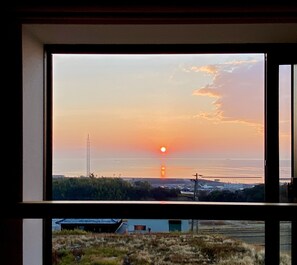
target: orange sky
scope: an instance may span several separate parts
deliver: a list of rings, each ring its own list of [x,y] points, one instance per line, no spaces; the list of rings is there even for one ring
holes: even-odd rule
[[[161,145],[167,147],[166,157],[247,158],[263,159],[264,153],[263,123],[264,119],[264,54],[231,54],[211,55],[54,55],[54,159],[73,158],[84,158],[87,134],[91,136],[92,158],[117,157],[159,157]]]

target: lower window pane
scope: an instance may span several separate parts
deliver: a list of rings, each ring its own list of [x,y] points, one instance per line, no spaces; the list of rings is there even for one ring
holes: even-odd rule
[[[264,221],[205,220],[187,220],[147,219],[54,219],[52,227],[52,263],[56,265],[77,264],[117,264],[121,265],[136,264],[221,264],[264,264]],[[286,252],[281,252],[281,259],[287,262],[281,264],[290,264],[290,259]]]
[[[281,256],[280,264],[292,264],[291,259],[291,249],[292,235],[291,230],[292,232],[291,222],[287,222],[283,221],[281,222],[280,223],[280,258]]]

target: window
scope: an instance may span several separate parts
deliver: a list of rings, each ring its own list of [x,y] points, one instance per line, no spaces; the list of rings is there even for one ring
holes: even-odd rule
[[[139,49],[141,50],[144,47],[146,51],[147,50],[149,54],[151,54],[153,50],[157,48],[159,49],[165,47],[170,51],[173,47],[174,49],[189,50],[189,48],[194,49],[199,49],[199,46],[195,46],[196,45],[190,46],[185,45],[177,46],[169,46],[171,45],[164,46],[140,46],[142,45],[137,46],[110,46],[106,45],[108,46],[87,46],[83,47],[83,46],[78,47],[78,51],[84,51],[85,48],[88,52],[89,53],[86,55],[73,55],[73,50],[77,49],[75,48],[77,47],[69,46],[47,46],[47,50],[50,52],[47,54],[47,58],[50,58],[48,65],[50,66],[59,67],[58,64],[56,66],[55,61],[57,61],[62,60],[66,58],[63,63],[67,62],[67,59],[71,58],[71,57],[77,60],[80,56],[84,59],[88,59],[90,58],[94,60],[95,59],[98,61],[103,60],[104,62],[108,61],[111,65],[112,63],[113,58],[114,59],[116,63],[115,65],[111,66],[111,69],[116,69],[114,68],[119,67],[119,64],[123,64],[122,60],[120,59],[133,61],[136,57],[137,62],[145,57],[143,54],[139,55],[139,51],[138,50],[138,54],[134,55],[135,56],[133,59],[133,55],[127,55],[127,51],[131,51],[132,49],[136,47],[136,50]],[[54,131],[53,135],[49,134],[48,135],[48,142],[47,140],[48,145],[46,146],[46,150],[48,150],[47,156],[49,163],[46,168],[48,169],[47,173],[47,177],[51,179],[52,173],[52,169],[56,169],[54,168],[53,168],[51,163],[53,157],[55,163],[55,157],[52,156],[53,152],[53,150],[51,150],[51,144],[53,144],[54,150],[58,149],[55,141],[59,141],[58,137],[55,138],[55,133],[60,130],[62,130],[63,126],[59,126],[59,124],[64,124],[59,121],[59,117],[62,113],[61,109],[64,104],[60,105],[59,105],[59,101],[60,97],[58,94],[62,92],[55,88],[53,91],[54,96],[52,98],[51,96],[51,92],[47,94],[48,96],[47,100],[48,104],[47,104],[49,108],[47,110],[49,115],[47,121],[53,121],[54,128],[53,133]],[[263,83],[262,94],[264,91],[264,53],[267,59],[268,57],[269,59],[269,52],[262,46],[251,46],[253,45],[249,46],[249,53],[246,55],[243,53],[236,54],[236,51],[242,49],[242,46],[234,47],[234,49],[233,54],[229,53],[227,55],[229,58],[229,62],[231,65],[230,61],[235,64],[229,69],[229,72],[233,70],[235,67],[234,65],[239,62],[242,64],[250,62],[261,61],[262,61],[262,71],[261,69],[263,75],[262,82]],[[245,220],[259,220],[263,222],[258,222],[254,223],[254,226],[258,225],[262,227],[260,227],[261,233],[267,235],[269,232],[269,236],[277,238],[278,236],[279,238],[279,223],[278,221],[269,223],[270,221],[262,216],[263,217],[260,217],[255,214],[250,213],[246,216],[242,218]],[[90,164],[90,155],[89,151],[90,143],[90,136],[88,135],[86,143],[87,150],[86,157],[86,173],[85,177],[92,177],[96,178],[96,173],[95,175],[91,175],[90,167],[89,162]],[[101,55],[101,57],[97,58],[96,59],[96,54],[90,57],[90,53],[92,53],[92,49],[99,49],[97,50],[103,49],[103,50],[107,49],[109,51],[105,54]],[[113,111],[117,111],[117,106],[116,104],[120,104],[123,103],[119,100],[124,98],[120,96],[118,100],[116,97],[115,102],[117,103],[113,105],[112,104],[112,103],[107,106],[111,109],[109,109],[109,112]],[[59,79],[59,73],[58,71],[54,71],[54,78],[53,80],[49,79],[48,87],[50,87],[53,81],[53,86],[59,86],[59,82],[55,83],[56,79],[55,78]],[[169,151],[168,144],[159,144],[159,146],[162,156],[167,151]],[[107,117],[106,113],[108,112],[108,108],[105,109],[104,104],[104,103],[108,100],[104,99],[105,95],[101,90],[103,100],[100,105],[103,107],[98,109],[102,110],[105,114]],[[260,104],[260,109],[264,110],[264,100],[262,100],[262,105],[261,102],[261,91],[256,97],[250,96],[250,97],[254,99],[259,100]],[[162,65],[163,61],[162,55],[154,54],[155,55],[149,55],[153,58],[156,56],[158,60],[158,63]],[[202,226],[208,223],[207,222],[203,222],[199,224],[199,225],[192,222],[193,227],[192,232],[194,229],[194,225],[197,229],[198,225],[203,230],[204,226]],[[139,106],[138,104],[142,105],[146,103],[147,104],[153,104],[150,102],[144,102],[140,100],[137,100],[131,103],[137,102],[136,103],[136,107],[137,105],[139,109]],[[167,171],[163,168],[162,167],[166,167],[162,164],[159,177],[163,178],[166,173],[164,172]],[[249,109],[253,110],[258,107],[257,106],[257,100],[255,104],[255,102],[249,102],[251,103],[246,105],[250,106],[254,107]],[[268,183],[268,187],[272,188],[276,188],[276,186],[271,183],[270,179],[266,178],[266,182]],[[105,78],[109,76],[109,79],[112,79],[112,74],[111,76],[112,71],[110,72],[106,72],[106,70],[103,76],[105,77]],[[258,123],[258,130],[263,132],[263,125],[264,121]],[[51,190],[51,184],[48,180],[48,187],[47,185],[48,190],[47,192],[48,196],[52,196],[50,194]],[[266,249],[270,249],[272,247],[267,240],[268,235],[266,238],[265,245]],[[123,142],[119,142],[117,138],[111,138],[111,141],[117,143],[117,145],[121,145]],[[263,147],[263,142],[262,144],[260,140],[260,144],[258,145],[258,149],[257,149],[261,157],[261,147]],[[123,106],[121,110],[122,112],[120,113],[124,114],[124,115],[126,119],[128,115],[128,111],[124,112],[123,109],[125,110],[125,106],[124,109]],[[237,55],[237,58],[241,56],[247,56],[248,59],[235,60],[235,59]],[[115,49],[115,51],[120,51],[120,55],[116,55],[112,54],[113,49]],[[223,45],[221,46],[216,46],[216,50],[217,49],[224,51],[224,47]],[[211,215],[208,211],[207,212],[204,216],[204,218],[208,219]],[[266,201],[270,201],[274,199],[272,198],[269,199],[269,192],[266,196]],[[184,71],[191,69],[193,70],[195,66],[188,64],[190,68],[186,70],[186,66]],[[245,122],[251,122],[251,119],[249,120],[240,121],[240,117],[239,119],[238,117],[236,121]],[[89,67],[83,67],[83,69],[88,69],[87,73],[90,74],[91,70]],[[51,111],[48,111],[51,109],[51,105],[52,103],[54,108],[53,111],[53,116],[50,115],[52,115]],[[106,151],[105,155],[103,152],[103,156],[106,160],[106,153],[107,153],[107,155],[109,150],[105,147],[106,148],[105,153]],[[203,91],[207,94],[211,93],[205,88],[201,90]],[[228,122],[230,118],[232,123],[232,120],[230,116],[230,115],[224,119]],[[129,103],[129,109],[132,105],[132,108],[137,109],[133,104]],[[261,118],[258,111],[255,116],[259,118],[260,120],[261,121]],[[108,131],[110,132],[115,131],[116,127],[111,127],[112,129]],[[194,217],[196,215],[191,213],[192,214],[187,213],[186,215]],[[126,80],[125,82],[123,81],[119,81],[120,84],[126,83],[130,82]],[[176,59],[172,54],[169,58],[172,60]],[[107,92],[107,98],[111,98],[112,94],[112,93],[108,94]],[[159,93],[158,95],[153,95],[158,100],[160,97]],[[177,216],[178,218],[182,218],[183,214],[178,214]],[[97,81],[97,85],[100,87],[104,86]],[[280,246],[275,247],[276,243],[272,244],[273,246],[279,250]],[[198,56],[196,54],[194,55],[190,53],[188,54],[192,57]],[[239,143],[243,143],[244,139],[240,138],[242,139],[239,139]],[[62,171],[57,173],[58,176],[63,175]],[[172,226],[168,229],[171,231],[174,223],[170,223],[171,225]],[[46,125],[50,127],[51,129],[52,124],[51,122]],[[233,140],[235,139],[234,137],[238,135],[238,133],[234,133],[236,134],[233,134]],[[264,224],[263,220],[264,220],[266,224],[265,233],[264,230]],[[70,104],[72,103],[70,102],[67,103],[67,100],[61,103]],[[121,120],[114,119],[115,120],[120,124],[121,124]],[[162,213],[161,215],[160,213],[155,216],[158,217],[162,217]],[[217,52],[216,56],[217,58],[222,54],[218,53]],[[79,103],[80,102],[82,101],[82,95],[80,95]],[[126,77],[130,74],[127,72],[125,72],[125,77]],[[132,216],[134,219],[138,216],[133,214]],[[55,56],[55,51],[59,51],[58,55],[56,55]],[[125,65],[123,69],[127,70],[127,65]],[[200,93],[200,96],[202,92],[195,90],[197,92],[196,94]],[[202,50],[207,48],[200,46]],[[204,50],[204,54],[201,56],[205,56],[206,52],[205,50]],[[120,74],[120,72],[116,74],[117,78]],[[68,140],[71,134],[68,133],[67,138],[68,136]],[[68,51],[72,52],[67,54],[64,53]],[[147,90],[145,90],[140,93],[141,95]],[[212,97],[214,97],[215,93],[213,91]],[[264,177],[262,174],[262,181],[264,181]],[[216,222],[216,219],[212,219],[213,222]],[[148,97],[153,97],[150,95],[145,95]],[[70,116],[69,121],[73,120]],[[257,78],[257,74],[256,76],[253,76],[253,78]],[[116,89],[111,86],[110,89]],[[103,122],[106,122],[103,116]],[[101,131],[104,131],[104,128],[101,128]],[[263,240],[262,242],[258,244],[264,244]],[[51,71],[51,67],[49,71],[48,73],[52,72]],[[266,97],[268,93],[266,89]],[[68,92],[68,96],[72,93]],[[105,138],[103,142],[107,142]],[[175,52],[175,54],[180,55],[180,54]],[[224,64],[228,64],[225,62],[221,63]],[[237,100],[240,102],[242,101],[242,97],[241,100]],[[154,110],[151,107],[150,111]],[[70,126],[67,126],[68,131]],[[240,210],[239,211],[240,215],[242,214]],[[150,219],[154,216],[149,216]],[[275,231],[274,232],[272,235],[271,231]],[[137,69],[139,69],[139,65],[138,64]],[[89,76],[89,78],[93,78],[90,75]],[[129,89],[130,88],[125,88],[125,90]],[[117,125],[116,122],[115,124],[111,124],[113,125]],[[255,54],[259,52],[259,55]],[[232,56],[236,56],[233,59]],[[52,57],[53,61],[50,61]],[[255,58],[259,58],[256,61]],[[248,112],[243,113],[246,115],[247,113]],[[218,117],[214,117],[212,118],[217,118],[218,120]],[[222,120],[225,117],[221,117]],[[132,126],[128,126],[129,129]],[[267,126],[265,130],[268,130]],[[74,129],[73,129],[69,131],[74,131]],[[131,143],[129,143],[129,146],[131,146]],[[168,147],[168,150],[164,149]],[[262,154],[264,150],[262,148]],[[81,172],[81,175],[85,174]],[[196,197],[194,197],[194,200],[196,200]],[[118,218],[121,215],[117,215]],[[197,218],[199,219],[203,219],[203,217],[201,218]],[[194,218],[194,221],[198,219]],[[50,73],[48,76],[51,77]],[[97,116],[101,117],[100,114]],[[128,122],[129,117],[126,121]],[[267,139],[269,137],[266,137],[266,141]],[[241,151],[242,153],[242,147],[241,149],[240,147]],[[113,160],[115,159],[111,156]],[[80,198],[78,194],[78,199]],[[184,65],[187,65],[185,62]],[[110,122],[112,119],[109,119]],[[56,180],[59,181],[59,178]],[[76,215],[79,217],[79,214]],[[85,82],[87,82],[86,80],[85,78]],[[146,81],[148,82],[148,78]],[[134,93],[133,89],[131,89]],[[262,128],[260,128],[261,126],[262,124]],[[263,167],[263,171],[264,173],[264,169]],[[107,173],[108,175],[108,171],[106,171]],[[118,212],[118,208],[116,208],[117,210]],[[168,214],[170,213],[166,213],[166,215]],[[176,218],[176,216],[172,217]],[[142,227],[146,227],[145,225]],[[276,227],[277,229],[275,232]],[[89,99],[89,97],[86,98]],[[112,100],[109,101],[112,102]],[[135,139],[135,137],[132,138]],[[236,222],[233,223],[236,224]],[[122,52],[124,51],[125,53]],[[195,69],[198,71],[196,68]],[[74,75],[73,73],[72,76]],[[261,83],[261,78],[260,81]],[[69,90],[72,91],[74,90]],[[65,98],[65,93],[64,96]],[[216,96],[217,98],[217,93]],[[267,111],[266,114],[267,116]],[[175,127],[170,127],[173,128]],[[57,163],[57,158],[56,161]],[[113,216],[108,216],[111,217]],[[249,222],[252,223],[254,222]],[[205,226],[208,227],[207,225]]]
[[[22,217],[29,218],[48,218],[60,216],[74,216],[78,210],[81,216],[88,217],[93,214],[98,207],[106,213],[110,217],[117,211],[119,215],[125,216],[128,212],[131,217],[138,217],[134,212],[141,213],[142,217],[147,218],[148,216],[156,218],[160,217],[169,218],[174,218],[179,210],[182,210],[177,214],[181,217],[192,217],[209,219],[207,218],[216,219],[221,215],[218,209],[227,209],[228,205],[223,206],[208,204],[207,207],[201,203],[194,206],[192,205],[182,205],[169,203],[165,204],[166,212],[165,215],[163,206],[156,204],[143,204],[147,211],[143,212],[137,204],[125,204],[125,210],[122,209],[123,204],[111,203],[107,205],[101,204],[87,204],[89,203],[70,204],[66,203],[52,204],[45,202],[39,204],[38,202],[34,203],[27,202],[31,200],[40,201],[42,200],[42,192],[38,194],[30,192],[31,191],[42,190],[43,182],[35,179],[34,178],[33,185],[34,189],[30,186],[27,178],[29,175],[34,176],[41,176],[43,168],[39,163],[32,163],[34,174],[29,174],[25,172],[24,187],[24,199],[25,203],[20,207],[27,207],[26,215],[22,210]],[[256,204],[257,205],[253,205],[252,209],[245,205],[239,207],[245,206],[244,210],[237,212],[238,208],[237,205],[232,205],[228,211],[230,215],[228,213],[228,218],[230,217],[244,219],[253,216],[256,218],[263,219],[267,218],[268,228],[270,231],[274,231],[273,226],[269,225],[269,217],[275,218],[275,216],[272,212],[274,210],[282,212],[282,215],[276,217],[282,219],[294,219],[285,209],[289,208],[294,210],[294,206],[284,207],[279,210],[278,205],[273,205],[271,210],[270,206],[263,208],[264,210],[256,211],[262,209],[261,206]],[[276,149],[274,148],[275,134],[273,123],[275,120],[275,114],[274,109],[277,105],[274,100],[276,98],[272,96],[268,101],[267,112],[265,113],[269,115],[269,123],[266,129],[269,133],[266,139],[267,143],[265,147],[269,147],[269,151],[268,171],[266,171],[268,175],[273,175],[272,171],[275,171],[275,166],[278,172],[278,165],[273,163],[278,159]],[[273,196],[274,196],[276,186],[273,180],[265,182],[268,184],[268,197],[267,201],[275,201]],[[39,43],[35,38],[30,47],[35,47],[34,51],[39,57],[37,58],[43,58],[43,50]],[[40,148],[42,145],[42,137],[34,138],[34,134],[28,133],[28,137],[32,139],[31,143],[35,143]],[[25,66],[25,81],[28,81],[32,80],[32,76],[37,77],[40,76],[34,72],[29,73],[30,78],[29,79],[27,69]],[[31,154],[35,152],[35,151],[29,148],[36,148],[35,144],[30,146],[29,142],[25,141],[28,144],[25,149],[25,154],[27,150]],[[268,73],[268,82],[270,85],[275,83],[270,80],[276,74]],[[34,82],[39,82],[41,83],[39,87],[42,87],[43,80],[41,72],[40,79],[34,78]],[[268,254],[273,256],[275,252],[271,250],[271,246],[267,246]],[[195,213],[193,217],[192,211],[193,207],[199,209],[199,214]],[[39,97],[33,104],[39,104],[43,101],[41,96],[41,101]],[[43,62],[41,59],[40,64],[38,68],[42,70]],[[35,162],[42,160],[37,154]],[[35,122],[31,128],[38,130]],[[30,265],[30,260],[25,257],[25,261]],[[28,64],[30,60],[24,60],[24,65]],[[25,111],[25,115],[24,117],[30,120]],[[38,112],[33,111],[39,119]],[[227,212],[225,212],[223,217],[227,218]],[[274,260],[272,258],[268,256],[267,260]],[[26,239],[26,251],[28,246]],[[270,165],[275,165],[271,169]],[[272,247],[276,244],[271,243]],[[270,100],[272,99],[272,103],[270,105]],[[24,107],[28,107],[26,103]],[[40,124],[43,124],[42,119]],[[36,93],[35,96],[40,95]],[[75,212],[74,210],[73,206],[75,206]],[[29,127],[29,124],[25,125]],[[31,258],[35,256],[33,254]]]
[[[98,53],[84,54],[84,48],[76,53],[50,52],[46,58],[52,58],[53,86],[48,105],[53,107],[47,120],[52,120],[53,129],[48,142],[53,144],[47,149],[53,151],[47,155],[53,157],[52,165],[48,165],[48,179],[53,175],[53,199],[136,200],[194,200],[210,201],[216,200],[214,194],[222,191],[221,195],[217,194],[217,199],[227,201],[264,201],[264,95],[264,71],[265,65],[263,53],[199,53],[199,45],[196,52],[188,53],[189,47],[185,46],[175,47],[180,51],[173,54],[158,53],[158,49],[163,50],[162,46],[147,46],[142,53],[132,54],[132,46],[98,47]],[[240,190],[256,188],[263,194],[245,196]],[[108,180],[118,181],[119,189],[115,193]],[[95,185],[110,187],[107,191],[92,191]],[[74,181],[84,182],[81,193],[75,185]],[[87,192],[86,185],[90,184],[89,178],[94,179]],[[107,49],[112,49],[107,53],[99,53]],[[69,190],[60,190],[67,185]]]

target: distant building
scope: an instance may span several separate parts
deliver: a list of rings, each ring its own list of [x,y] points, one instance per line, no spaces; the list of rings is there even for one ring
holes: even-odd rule
[[[188,232],[190,228],[189,220],[171,219],[139,219],[129,219],[125,221],[127,226],[127,232],[132,233],[139,233],[158,232]]]
[[[64,175],[54,175],[51,177],[56,178],[64,178],[66,176]]]
[[[64,220],[62,219],[52,219],[52,231],[60,231],[61,229],[61,224],[60,226],[59,221]]]
[[[92,232],[103,233],[115,233],[117,229],[121,226],[122,222],[122,219],[63,219],[55,222],[61,226],[61,230],[66,229],[71,230],[78,229]]]

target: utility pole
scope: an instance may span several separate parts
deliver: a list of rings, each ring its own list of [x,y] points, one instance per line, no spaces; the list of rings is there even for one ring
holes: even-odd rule
[[[202,175],[201,175],[197,173],[192,176],[195,176],[195,179],[191,179],[191,181],[194,181],[194,190],[193,197],[193,201],[199,201],[199,197],[198,194],[199,196],[198,189],[198,178],[204,176]]]
[[[196,179],[192,179],[190,180],[194,182],[194,183],[193,201],[199,201],[198,184],[198,180],[200,176],[204,176],[202,175],[201,175],[197,173],[193,175],[195,178]],[[198,232],[198,220],[194,220],[193,218],[191,226],[192,233],[194,230],[194,226],[195,228],[197,234]]]
[[[90,171],[90,138],[88,133],[87,139],[87,143],[86,158],[86,177],[90,177],[91,172]]]

